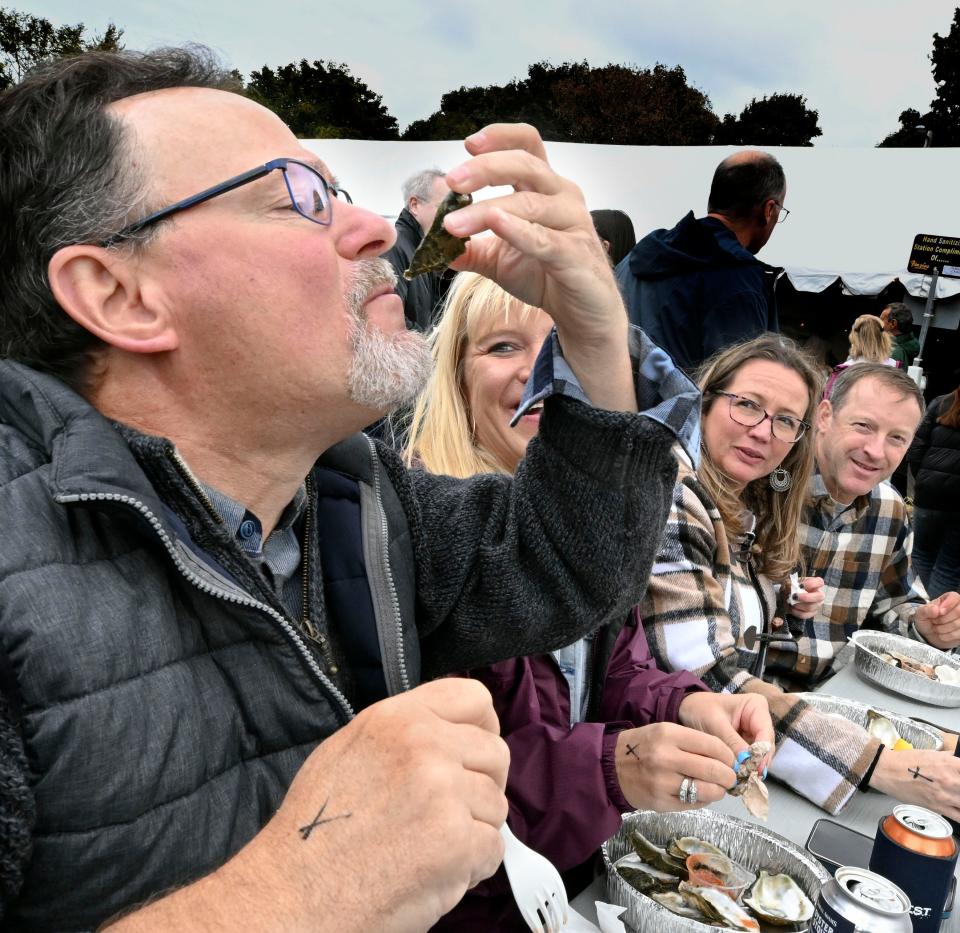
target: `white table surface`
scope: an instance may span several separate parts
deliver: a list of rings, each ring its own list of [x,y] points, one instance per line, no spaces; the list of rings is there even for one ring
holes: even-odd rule
[[[770,800],[769,819],[764,825],[746,811],[740,800],[729,796],[711,806],[713,810],[763,825],[803,848],[815,820],[829,817],[871,837],[875,835],[879,819],[892,811],[896,801],[892,798],[876,792],[856,793],[840,813],[835,818],[782,784],[771,781],[769,785]],[[862,678],[851,663],[817,689],[819,693],[844,697],[931,722],[960,733],[960,709],[932,706],[890,692]],[[594,900],[606,900],[604,879],[600,878],[571,902],[574,908],[591,921],[596,922]],[[960,933],[960,909],[955,909],[943,933]]]

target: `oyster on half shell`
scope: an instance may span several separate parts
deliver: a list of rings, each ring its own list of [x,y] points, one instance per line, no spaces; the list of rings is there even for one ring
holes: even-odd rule
[[[960,685],[960,671],[950,665],[942,664],[934,668],[936,679],[943,683],[956,685]]]
[[[663,871],[645,862],[635,853],[630,853],[617,861],[615,866],[619,874],[633,887],[642,893],[652,896],[652,892],[656,892],[675,887],[680,880],[677,874]]]
[[[793,878],[786,874],[771,875],[761,869],[758,878],[743,901],[758,917],[774,925],[786,925],[809,920],[813,916],[814,906]]]
[[[689,856],[695,854],[712,854],[727,857],[725,852],[709,842],[690,836],[684,837],[675,837],[668,842],[666,849],[667,853],[674,858],[683,861]]]
[[[676,876],[686,878],[687,872],[684,860],[674,857],[665,849],[652,842],[637,830],[633,830],[630,834],[629,838],[634,850],[643,861],[662,871],[670,873]]]
[[[682,917],[709,924],[712,920],[701,909],[697,901],[688,895],[677,891],[650,892],[650,897],[665,908]]]
[[[679,892],[690,895],[697,903],[708,918],[722,923],[737,930],[750,931],[760,931],[759,922],[739,904],[718,888],[705,886],[696,886],[681,881],[678,887]]]
[[[870,708],[867,712],[867,730],[870,735],[878,739],[885,747],[892,748],[901,737],[891,721],[874,710]]]

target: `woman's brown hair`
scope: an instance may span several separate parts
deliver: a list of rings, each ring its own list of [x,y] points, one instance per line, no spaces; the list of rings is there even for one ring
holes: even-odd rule
[[[960,429],[960,387],[952,393],[953,398],[950,407],[942,414],[938,416],[937,423],[941,425],[956,429]]]
[[[823,387],[822,377],[815,361],[788,339],[775,334],[765,334],[751,340],[725,348],[706,361],[700,369],[698,382],[703,393],[703,415],[707,414],[713,405],[727,401],[716,394],[729,386],[737,372],[749,361],[762,360],[777,363],[797,373],[805,383],[809,395],[802,419],[810,425],[779,465],[790,472],[792,479],[791,489],[783,493],[772,490],[767,475],[749,483],[740,497],[734,490],[734,485],[712,460],[704,439],[701,440],[701,462],[696,474],[717,506],[731,540],[744,533],[743,514],[744,506],[754,512],[756,519],[754,552],[758,570],[776,581],[782,580],[801,565],[799,526],[814,462],[813,418]]]

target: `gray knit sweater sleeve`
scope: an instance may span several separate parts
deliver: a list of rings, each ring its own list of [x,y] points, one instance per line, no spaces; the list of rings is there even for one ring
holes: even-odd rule
[[[416,558],[417,612],[425,677],[481,666],[506,658],[554,650],[627,613],[641,599],[667,516],[677,463],[670,450],[676,436],[664,426],[639,415],[595,409],[572,399],[556,396],[546,399],[539,434],[531,442],[514,478],[490,474],[465,481],[414,471],[408,473],[386,449],[380,452],[407,513]]]
[[[23,745],[19,732],[4,696],[0,692],[0,921],[5,916],[7,909],[19,892],[32,850],[32,832],[35,821],[34,798],[28,782],[28,767]]]

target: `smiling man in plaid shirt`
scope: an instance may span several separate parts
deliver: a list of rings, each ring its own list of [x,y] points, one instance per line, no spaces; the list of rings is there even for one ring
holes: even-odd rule
[[[806,573],[823,579],[824,600],[820,612],[805,620],[786,614],[793,641],[771,644],[764,677],[798,689],[809,689],[835,671],[834,662],[850,634],[865,626],[911,637],[948,650],[960,645],[960,594],[946,593],[931,602],[911,567],[912,533],[903,499],[887,480],[904,457],[923,413],[923,397],[913,381],[900,370],[878,364],[858,364],[847,369],[835,382],[830,400],[822,402],[817,414],[816,471],[811,481],[811,499],[801,528]],[[870,787],[941,812],[960,806],[960,770],[957,759],[944,753],[917,751],[888,753],[877,750],[871,766],[861,771],[871,749],[869,744],[847,750],[843,757],[858,763],[845,769],[838,758],[833,767],[846,775],[846,786]],[[778,733],[786,733],[774,763],[774,773],[831,811],[846,801],[836,790],[819,799],[813,785],[833,783],[824,769],[826,737],[818,747],[803,739],[817,733],[807,704],[787,698],[778,710]],[[936,781],[920,782],[910,779],[910,768],[921,766]]]
[[[960,646],[960,595],[948,592],[931,602],[911,566],[912,533],[902,498],[886,481],[904,457],[923,412],[923,398],[914,382],[904,372],[879,364],[861,364],[848,368],[836,381],[830,400],[822,402],[817,415],[816,472],[812,480],[810,501],[801,530],[807,574],[823,578],[824,598],[821,612],[806,621],[787,616],[795,642],[770,648],[767,673],[808,688],[834,672],[834,659],[851,634],[861,627],[875,628],[922,640],[944,650]]]
[[[834,661],[848,636],[864,624],[903,634],[949,649],[960,643],[960,595],[949,592],[931,603],[909,567],[912,537],[903,500],[887,480],[903,457],[922,416],[923,400],[915,384],[903,372],[882,365],[856,364],[838,377],[830,400],[821,403],[816,416],[816,472],[812,480],[811,499],[801,530],[808,597],[826,596],[817,612],[807,620],[785,613],[792,641],[770,643],[761,679],[749,672],[755,650],[746,646],[740,626],[717,596],[730,590],[705,583],[712,570],[696,542],[710,538],[699,533],[685,493],[675,501],[642,609],[652,651],[663,669],[690,669],[716,691],[761,693],[768,699],[777,732],[777,750],[769,769],[772,775],[832,814],[841,810],[858,789],[873,787],[904,802],[918,804],[960,820],[960,759],[946,753],[924,750],[889,752],[857,724],[825,715],[790,691],[810,689],[834,671]],[[699,635],[685,638],[678,631],[704,622]],[[917,768],[931,781],[914,780],[910,773]],[[677,561],[689,563],[693,572],[677,571]],[[730,560],[714,554],[713,562],[728,566]],[[671,526],[687,527],[671,535]]]

